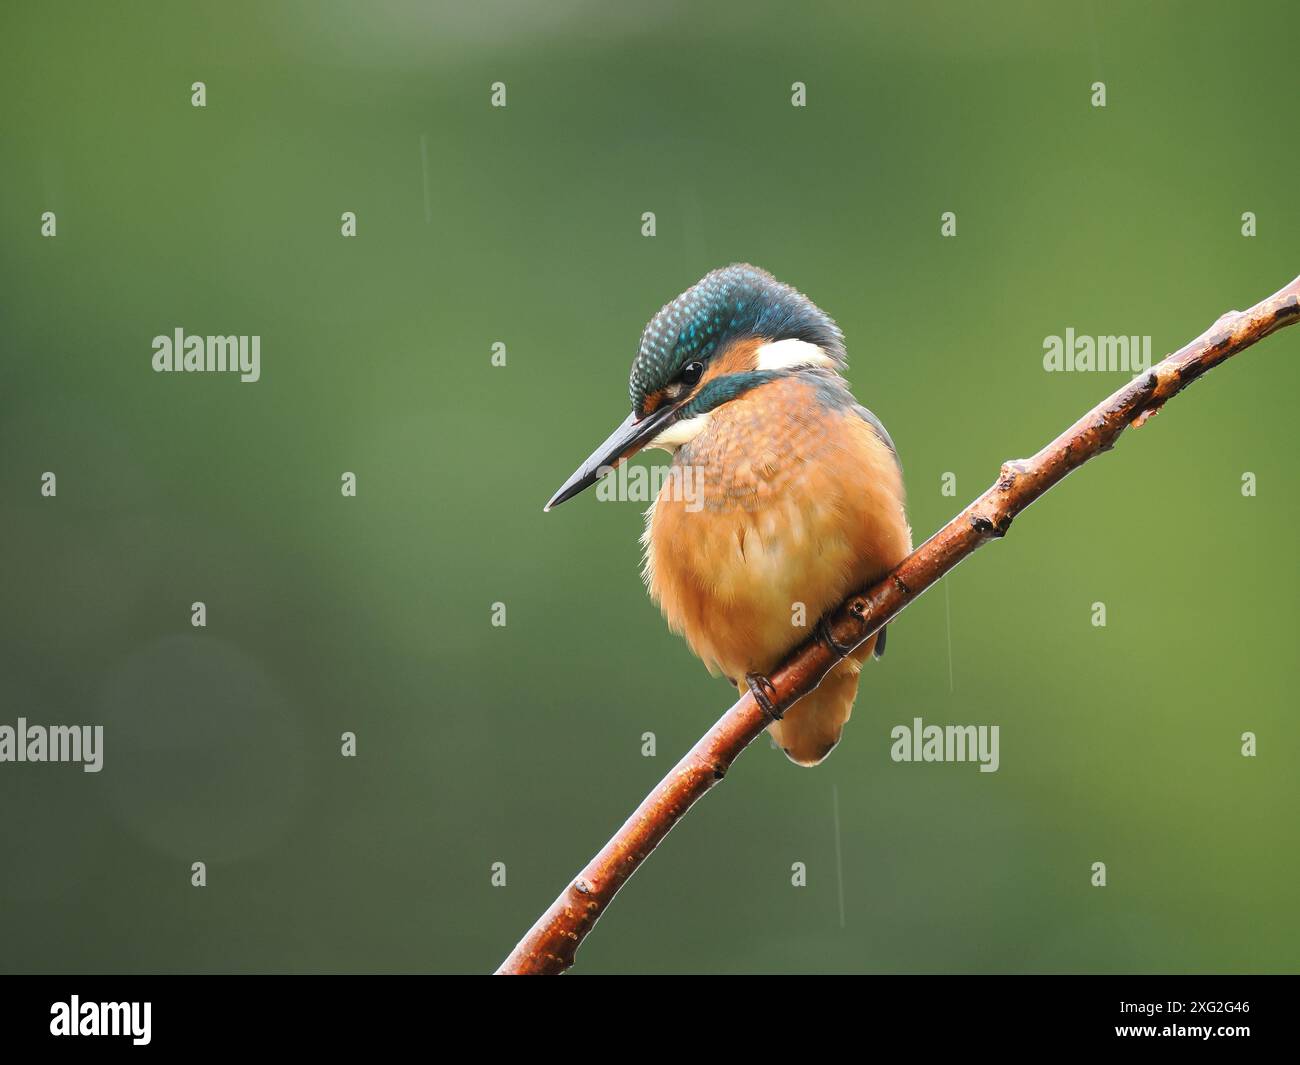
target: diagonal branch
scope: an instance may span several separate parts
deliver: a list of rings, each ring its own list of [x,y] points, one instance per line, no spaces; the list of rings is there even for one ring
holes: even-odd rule
[[[1300,319],[1300,277],[1245,312],[1227,312],[1200,336],[1118,390],[1031,458],[1003,463],[998,481],[876,584],[848,598],[819,625],[816,636],[796,648],[758,689],[764,707],[751,691],[738,700],[645,799],[617,833],[566,888],[501,965],[497,974],[558,974],[573,964],[578,947],[620,888],[690,807],[724,775],[738,755],[770,724],[769,711],[780,714],[817,685],[838,660],[898,615],[908,604],[986,542],[1005,535],[1015,516],[1080,465],[1111,448],[1128,425],[1137,427],[1194,380],[1263,337]]]

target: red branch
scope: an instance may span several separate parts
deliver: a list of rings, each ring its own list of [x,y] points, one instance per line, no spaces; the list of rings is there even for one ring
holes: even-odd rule
[[[986,542],[1004,536],[1016,515],[1084,462],[1112,448],[1128,425],[1138,426],[1195,379],[1262,338],[1300,319],[1300,282],[1300,278],[1245,312],[1228,312],[1200,336],[1115,392],[1031,458],[1005,462],[995,483],[875,585],[851,596],[826,618],[817,635],[795,649],[773,673],[762,690],[778,714],[813,689],[841,657],[891,621],[918,596]],[[544,913],[499,968],[498,974],[559,974],[573,964],[578,947],[621,887],[690,807],[723,777],[735,759],[769,724],[767,712],[749,692],[738,700],[653,790],[620,829]]]

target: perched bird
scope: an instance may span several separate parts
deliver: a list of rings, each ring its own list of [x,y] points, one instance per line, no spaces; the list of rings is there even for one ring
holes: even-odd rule
[[[646,515],[644,576],[652,599],[711,672],[724,674],[742,692],[768,675],[821,617],[854,591],[882,577],[911,551],[901,470],[892,440],[877,417],[855,401],[842,374],[847,364],[843,336],[833,320],[806,297],[755,266],[739,264],[714,271],[662,308],[645,327],[630,376],[631,414],[553,496],[547,510],[573,497],[641,449],[656,446],[672,453],[672,469]],[[852,711],[862,665],[872,653],[884,654],[884,629],[833,668],[819,686],[768,727],[777,744],[799,765],[816,765],[833,750]]]

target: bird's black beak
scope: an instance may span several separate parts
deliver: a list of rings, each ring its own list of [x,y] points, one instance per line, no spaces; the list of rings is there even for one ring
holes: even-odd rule
[[[665,403],[661,408],[639,419],[634,411],[581,465],[567,480],[544,507],[544,511],[548,511],[580,493],[595,483],[599,478],[642,449],[675,419],[680,405]]]

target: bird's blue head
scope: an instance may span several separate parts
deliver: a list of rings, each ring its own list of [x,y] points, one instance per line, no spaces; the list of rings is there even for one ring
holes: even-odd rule
[[[735,264],[712,272],[666,305],[646,325],[630,374],[629,389],[632,411],[624,423],[584,462],[546,506],[548,510],[584,490],[610,469],[646,446],[674,447],[691,438],[703,423],[701,417],[754,387],[779,376],[807,368],[842,370],[846,363],[843,336],[833,320],[805,296],[753,265]]]
[[[652,398],[676,382],[686,368],[697,362],[706,370],[714,356],[739,341],[753,339],[769,341],[794,340],[818,346],[824,356],[841,368],[845,361],[843,337],[833,320],[807,297],[758,268],[744,263],[713,271],[662,308],[645,327],[630,376],[629,391],[633,412],[645,413]]]

